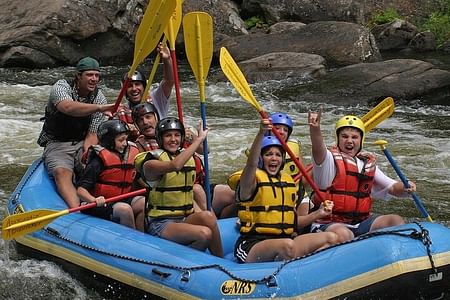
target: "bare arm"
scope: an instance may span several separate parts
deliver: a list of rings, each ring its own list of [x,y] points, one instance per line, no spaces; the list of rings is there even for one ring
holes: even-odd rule
[[[83,153],[87,151],[89,151],[88,150],[90,146],[98,144],[98,138],[96,133],[88,132],[84,140],[83,147]]]
[[[321,116],[322,112],[322,108],[320,108],[319,112],[308,112],[308,122],[310,129],[310,136],[312,148],[312,156],[316,164],[320,165],[325,159],[327,151],[321,132],[320,125]]]
[[[416,185],[414,182],[410,181],[408,181],[410,187],[408,189],[406,188],[405,187],[401,181],[396,181],[389,189],[388,193],[396,197],[408,197],[409,195],[410,194],[416,191]]]
[[[325,217],[331,214],[332,212],[333,207],[334,203],[332,201],[326,200],[322,203],[318,210],[312,211],[314,212],[309,213],[309,204],[307,203],[302,203],[298,206],[297,211],[297,216],[298,214],[297,220],[298,226],[299,228],[303,228],[311,224],[317,220]]]
[[[240,178],[239,197],[240,199],[245,200],[250,198],[254,192],[256,188],[256,168],[257,170],[261,149],[261,144],[264,136],[264,132],[271,130],[272,126],[271,122],[267,119],[263,119],[261,122],[260,128],[254,140],[247,158],[247,161]]]
[[[164,93],[164,94],[168,99],[170,97],[172,89],[174,85],[174,77],[172,61],[169,48],[161,43],[157,46],[157,50],[160,54],[163,61],[163,79],[161,83]]]
[[[90,203],[97,203],[97,206],[101,206],[105,205],[105,199],[103,196],[95,197],[89,193],[89,191],[85,189],[86,188],[80,186],[80,187],[77,188],[77,194],[79,198],[83,201]]]
[[[193,141],[191,145],[179,154],[171,161],[160,161],[155,159],[146,161],[143,166],[144,173],[147,180],[152,181],[157,180],[161,176],[167,173],[181,170],[188,160],[192,157],[199,146],[207,136],[208,130],[209,129],[203,130],[200,126],[199,131],[199,135],[197,139]]]
[[[99,112],[103,113],[112,118],[112,110],[115,104],[107,104],[103,105],[99,104],[92,104],[75,101],[67,99],[68,100],[63,100],[59,102],[56,106],[57,110],[67,115],[75,117],[81,117],[88,116],[94,113]]]

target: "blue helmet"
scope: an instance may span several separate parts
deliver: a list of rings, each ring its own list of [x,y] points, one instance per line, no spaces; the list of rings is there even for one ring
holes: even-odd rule
[[[284,125],[288,127],[288,137],[290,136],[293,130],[293,121],[287,114],[279,112],[275,112],[270,115],[270,117],[272,120],[272,124],[277,125],[277,124]]]
[[[284,167],[285,161],[285,151],[280,141],[274,136],[265,136],[262,141],[261,145],[261,149],[260,156],[258,164],[258,168],[263,169],[263,163],[262,154],[265,148],[276,146],[280,148],[282,155],[283,159],[282,160],[282,164],[280,170]]]

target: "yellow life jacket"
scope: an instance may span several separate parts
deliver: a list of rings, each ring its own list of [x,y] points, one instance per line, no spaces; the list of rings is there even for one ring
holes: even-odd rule
[[[240,230],[241,234],[256,234],[286,236],[290,236],[295,232],[296,224],[296,220],[295,205],[297,197],[297,188],[291,176],[282,171],[276,177],[268,175],[266,171],[258,169],[256,170],[257,189],[253,197],[246,201],[241,200],[238,204],[238,216],[240,220],[241,226]]]
[[[294,162],[294,160],[290,157],[288,153],[286,153],[286,161],[283,170],[284,171],[293,177],[293,178],[300,173],[300,171]],[[288,139],[287,144],[290,149],[295,155],[297,159],[300,159],[301,153],[301,144],[299,140],[293,139]]]
[[[174,217],[190,215],[193,211],[193,186],[196,174],[195,160],[191,157],[180,171],[176,172],[170,172],[163,175],[158,181],[152,182],[148,182],[151,187],[149,195],[149,210],[147,215],[151,217]],[[157,159],[161,161],[171,161],[172,157],[168,152],[159,150],[140,153],[136,158],[135,162],[137,171],[141,173],[143,178],[142,166],[148,159]]]
[[[300,172],[298,168],[295,164],[292,158],[287,154],[286,157],[286,161],[284,165],[283,171],[290,175],[294,178]],[[227,180],[228,185],[229,185],[232,190],[236,190],[238,184],[243,170],[239,170],[230,175]],[[292,139],[289,139],[287,143],[292,152],[296,155],[297,159],[300,159],[301,147],[300,141]],[[246,155],[248,156],[248,151],[246,151]]]

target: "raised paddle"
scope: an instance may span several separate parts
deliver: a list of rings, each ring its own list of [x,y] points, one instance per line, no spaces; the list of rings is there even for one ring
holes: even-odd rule
[[[183,28],[186,54],[189,62],[199,86],[201,116],[203,123],[203,129],[206,129],[206,118],[205,95],[205,86],[206,78],[208,74],[213,54],[213,25],[211,16],[204,12],[190,12],[183,17]],[[211,208],[211,196],[209,180],[208,146],[207,138],[203,141],[204,157],[205,179],[205,190],[207,198],[207,207],[209,211]]]
[[[175,46],[176,42],[176,38],[181,24],[182,16],[182,0],[176,0],[176,6],[175,10],[170,19],[167,27],[164,34],[168,37],[171,55],[173,72],[175,84],[175,88],[177,105],[178,117],[182,124],[184,123],[183,116],[181,99],[180,88],[180,84],[179,80],[177,62]]]
[[[59,217],[67,214],[95,207],[97,204],[94,202],[89,204],[69,209],[59,211],[46,209],[40,209],[12,215],[5,218],[2,223],[2,239],[9,240],[41,229],[54,220]],[[105,203],[109,203],[121,200],[127,198],[145,194],[147,189],[142,189],[106,199]]]
[[[221,67],[224,73],[242,97],[257,110],[262,118],[267,119],[269,118],[268,114],[264,111],[262,107],[256,99],[253,94],[248,83],[243,74],[232,57],[226,49],[223,46],[220,51],[220,59],[219,59]],[[321,202],[325,201],[316,184],[309,175],[307,171],[280,135],[278,131],[275,127],[272,127],[272,131],[284,148],[307,181]]]
[[[380,147],[388,160],[401,180],[403,184],[406,188],[409,188],[410,186],[406,177],[401,170],[390,153],[385,146],[389,143],[388,142],[384,140],[378,140],[374,142],[374,143]],[[433,222],[432,218],[431,217],[428,213],[424,206],[422,201],[419,196],[415,193],[411,194],[416,205],[423,217],[428,219],[428,221]]]
[[[361,119],[365,126],[365,131],[366,133],[370,131],[374,128],[381,122],[392,115],[394,111],[394,99],[391,97],[387,97],[372,109],[365,115]]]
[[[148,77],[146,87],[142,95],[141,102],[145,102],[149,93],[150,88],[153,82],[154,78],[155,75],[160,62],[161,57],[160,53],[158,53],[153,63],[153,65],[150,73]],[[164,36],[163,41],[162,39],[162,44],[166,44],[167,42],[167,36]]]
[[[115,103],[113,110],[113,114],[117,111],[123,96],[127,89],[132,76],[136,70],[139,63],[141,63],[155,48],[161,38],[164,29],[167,25],[176,5],[176,0],[161,0],[157,1],[151,1],[147,7],[136,34],[135,41],[134,56],[132,65],[128,73],[127,78],[123,84]]]

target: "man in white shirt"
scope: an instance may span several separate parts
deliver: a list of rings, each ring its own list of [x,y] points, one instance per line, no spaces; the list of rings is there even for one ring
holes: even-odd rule
[[[388,199],[392,196],[399,197],[406,197],[416,189],[416,185],[410,181],[410,188],[406,189],[402,182],[393,180],[384,174],[376,165],[376,160],[374,154],[362,151],[365,134],[365,128],[362,120],[354,116],[345,116],[336,123],[336,146],[327,149],[324,143],[320,128],[320,122],[322,111],[317,112],[309,112],[308,117],[312,147],[313,173],[314,180],[321,191],[324,200],[333,200],[333,210],[330,215],[322,219],[316,220],[315,229],[323,231],[332,231],[338,234],[341,243],[364,233],[386,227],[404,224],[403,218],[395,214],[383,215],[371,214],[372,198]],[[314,195],[312,200],[316,208],[320,206],[320,198]]]

